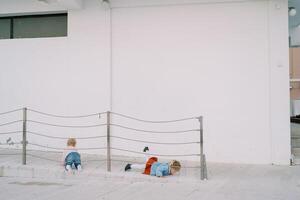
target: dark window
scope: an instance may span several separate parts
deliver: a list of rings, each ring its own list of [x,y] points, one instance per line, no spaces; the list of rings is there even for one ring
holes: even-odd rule
[[[67,14],[53,14],[49,15],[39,15],[23,16],[19,16],[0,18],[0,39],[15,38],[30,38],[53,37],[60,37],[67,36]]]
[[[10,35],[11,33],[11,19],[3,18],[5,19],[0,18],[0,39],[8,39],[12,36]]]

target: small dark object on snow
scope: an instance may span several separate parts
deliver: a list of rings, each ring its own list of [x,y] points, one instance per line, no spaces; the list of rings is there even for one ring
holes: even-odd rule
[[[131,169],[131,164],[127,164],[125,167],[125,171],[127,171]]]
[[[144,152],[150,151],[149,150],[149,149],[148,146],[144,147],[143,153]]]

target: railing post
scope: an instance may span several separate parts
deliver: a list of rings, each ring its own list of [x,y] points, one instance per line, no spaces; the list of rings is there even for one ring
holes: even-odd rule
[[[207,179],[207,175],[206,160],[205,155],[203,151],[203,116],[201,116],[198,118],[200,125],[200,179],[202,180]]]
[[[111,150],[110,135],[110,127],[111,119],[111,115],[110,111],[107,111],[107,171],[110,172],[111,170]]]
[[[23,108],[23,138],[22,143],[23,147],[22,152],[22,164],[25,165],[26,165],[26,153],[27,137],[26,139],[27,133],[26,134],[27,130],[27,108],[25,108],[27,107]]]

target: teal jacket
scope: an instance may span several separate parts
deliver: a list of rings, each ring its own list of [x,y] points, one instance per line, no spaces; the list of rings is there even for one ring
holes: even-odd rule
[[[159,177],[166,176],[170,175],[169,165],[168,163],[164,163],[154,162],[151,167],[150,175],[152,176],[156,176]]]

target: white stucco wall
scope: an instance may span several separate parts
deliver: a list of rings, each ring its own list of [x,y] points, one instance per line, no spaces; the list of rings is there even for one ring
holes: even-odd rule
[[[7,110],[18,108],[27,107],[52,113],[68,115],[73,115],[99,112],[100,111],[105,111],[109,109],[109,62],[109,24],[107,18],[107,12],[102,7],[99,1],[86,1],[82,10],[70,10],[68,13],[68,37],[54,38],[22,39],[0,40],[1,63],[0,84],[0,110]],[[84,129],[69,129],[44,126],[38,126],[35,124],[29,124],[27,130],[60,136],[80,136],[100,134],[105,130],[98,128],[86,130]],[[54,119],[50,117],[46,118],[40,118],[40,116],[28,112],[28,118],[36,120],[59,124],[81,125],[101,123],[96,115],[95,119],[72,120]],[[58,147],[65,147],[65,141],[57,140],[52,140],[45,138],[28,136],[31,142]],[[79,142],[80,147],[89,146],[103,146],[99,140],[93,141],[84,140]],[[17,127],[4,127],[0,130],[18,130],[22,127],[20,123]],[[25,8],[29,13],[40,11],[33,3],[33,9]],[[10,120],[10,115],[8,120],[0,118],[1,122],[5,122]],[[49,7],[49,11],[54,11],[57,9]],[[9,136],[5,135],[1,142]],[[19,12],[23,8],[17,7]],[[17,119],[23,118],[20,114]],[[3,7],[1,12],[6,11]]]
[[[286,0],[270,1],[220,1],[216,3],[209,1],[142,1],[126,1],[112,1],[112,49],[110,48],[109,27],[109,9],[105,9],[97,0],[90,0],[84,2],[82,10],[69,11],[69,34],[67,38],[0,40],[1,70],[6,73],[0,73],[1,110],[27,106],[55,113],[71,114],[96,112],[108,109],[146,119],[160,120],[203,115],[205,120],[205,151],[208,161],[244,163],[265,163],[288,164],[290,153],[289,123],[288,50],[287,4]],[[140,134],[114,128],[112,134],[126,137],[170,142],[195,140],[199,138],[198,133],[187,135],[179,134],[170,140],[170,135],[154,134]],[[198,121],[165,127],[141,124],[124,121],[114,118],[113,121],[136,128],[163,130],[198,128]],[[162,147],[150,145],[154,153],[174,154],[197,153],[199,149],[197,145],[189,147]],[[135,150],[142,149],[143,144],[126,143],[113,139],[113,146]],[[89,146],[101,144],[94,141],[92,145],[86,141],[80,146]],[[97,134],[106,132],[98,129],[87,133]],[[49,145],[59,145],[49,140],[43,142]],[[48,129],[51,134],[59,134],[57,130]],[[110,92],[112,92],[112,100],[110,103]],[[39,131],[40,127],[31,127]],[[102,120],[92,119],[97,122]]]
[[[276,68],[278,57],[270,54],[269,33],[270,26],[278,27],[282,24],[271,24],[269,19],[282,16],[268,16],[268,10],[272,11],[277,8],[274,3],[262,2],[249,2],[206,4],[195,5],[136,8],[122,8],[113,10],[113,109],[123,112],[145,117],[165,119],[175,117],[179,118],[186,115],[191,116],[203,114],[205,118],[205,141],[208,160],[230,162],[250,162],[267,163],[271,162],[270,120],[270,105],[277,94],[271,94],[270,85],[273,78],[270,72],[280,70]],[[278,82],[286,97],[280,99],[275,104],[285,103],[280,111],[275,114],[287,117],[283,123],[285,136],[288,137],[288,117],[287,112],[288,92],[286,83]],[[282,78],[287,81],[287,54],[281,59],[284,71],[279,73]],[[275,36],[278,41],[271,41],[277,43],[285,35]],[[270,67],[269,59],[276,60]],[[288,149],[288,145],[284,143],[286,139],[280,142]],[[197,151],[197,147],[187,149],[191,151]],[[277,51],[287,51],[287,46]],[[287,42],[286,36],[282,42]]]
[[[290,143],[290,123],[289,119],[290,113],[289,108],[290,104],[289,99],[289,65],[288,32],[288,16],[286,10],[288,3],[287,1],[281,1],[275,0],[269,2],[269,56],[270,72],[269,76],[270,80],[270,130],[271,158],[271,162],[275,164],[288,164],[289,156],[291,154]]]

